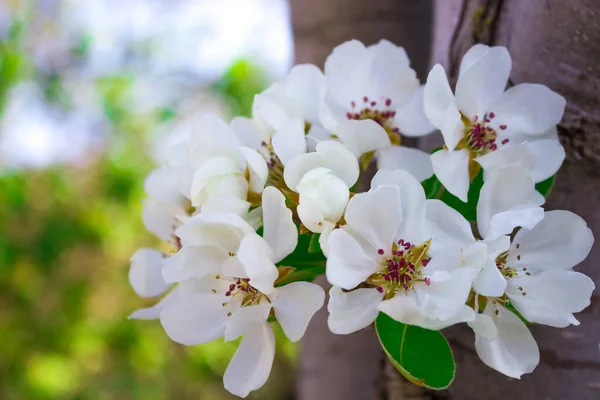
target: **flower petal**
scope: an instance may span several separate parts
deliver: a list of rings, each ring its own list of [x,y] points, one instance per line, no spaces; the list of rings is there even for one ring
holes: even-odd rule
[[[227,253],[222,247],[212,246],[184,246],[177,253],[163,261],[162,274],[164,281],[169,283],[180,282],[192,278],[201,278],[208,275],[218,274],[224,261],[229,257]]]
[[[268,168],[265,159],[255,150],[245,147],[240,147],[239,149],[243,154],[246,161],[247,169],[249,173],[248,188],[251,191],[255,193],[261,193],[268,177]]]
[[[378,271],[382,267],[376,261],[365,254],[358,241],[343,229],[335,229],[329,237],[329,258],[327,259],[326,274],[328,281],[332,284],[348,290],[354,288],[361,283],[373,273]]]
[[[285,334],[292,342],[296,342],[302,338],[310,321],[315,313],[322,308],[325,297],[325,291],[318,285],[307,282],[293,282],[277,289],[273,306],[275,310],[275,315]]]
[[[434,175],[429,153],[417,149],[400,146],[391,146],[377,151],[377,160],[379,169],[396,170],[406,170],[411,174],[420,182]]]
[[[335,134],[340,140],[357,158],[363,154],[372,151],[392,146],[388,135],[384,128],[371,119],[367,120],[345,120],[340,122],[337,127]]]
[[[496,46],[490,48],[473,62],[469,68],[464,70],[459,77],[456,87],[456,106],[469,120],[476,116],[483,118],[484,113],[490,110],[490,105],[502,95],[508,81],[512,64],[510,55],[505,47]],[[492,111],[496,112],[495,107]]]
[[[345,219],[347,224],[353,231],[357,233],[371,245],[375,251],[382,249],[389,255],[392,245],[395,241],[395,237],[403,218],[403,211],[401,203],[400,190],[397,186],[385,185],[378,186],[366,193],[361,193],[354,196],[348,204],[345,215]]]
[[[263,192],[262,196],[263,216],[264,222],[263,237],[273,251],[273,262],[276,263],[280,261],[288,255],[292,253],[296,247],[298,240],[298,231],[296,226],[293,221],[291,210],[287,208],[283,194],[275,187],[269,186]]]
[[[464,202],[468,202],[469,178],[469,153],[464,150],[454,151],[440,150],[431,155],[432,166],[435,174],[440,181],[449,192],[457,197]]]
[[[162,252],[152,249],[146,248],[139,248],[131,258],[131,266],[129,272],[129,281],[136,294],[142,297],[154,297],[160,295],[170,288],[171,285],[164,280],[161,272],[164,255]]]
[[[301,64],[293,67],[289,73],[285,81],[285,85],[286,93],[296,101],[302,111],[305,120],[311,124],[315,124],[319,122],[319,108],[323,100],[325,88],[325,77],[319,68],[311,64]]]
[[[340,287],[334,286],[330,289],[329,295],[328,312],[329,310],[328,325],[329,329],[335,334],[350,334],[366,327],[373,323],[379,314],[378,306],[383,299],[383,293],[378,292],[375,288],[370,289],[362,288],[354,290],[350,292],[343,292]]]
[[[177,298],[164,307],[160,316],[161,323],[167,334],[174,341],[188,346],[207,343],[223,336],[228,313],[231,309],[222,305],[227,299],[224,295],[208,293],[187,293],[183,294],[179,294]]]
[[[314,232],[321,232],[324,227],[324,223],[327,222],[335,224],[341,219],[349,199],[350,192],[346,183],[332,173],[332,171],[326,168],[316,168],[306,173],[297,187],[299,198],[298,215],[305,226]]]
[[[565,98],[554,92],[544,85],[534,84],[520,84],[510,88],[496,101],[492,104],[490,108],[496,115],[492,122],[492,126],[496,127],[502,125],[506,125],[506,131],[514,133],[537,134],[544,133],[559,123],[562,118],[565,108],[566,102]]]
[[[438,241],[450,242],[457,243],[461,246],[467,246],[475,243],[475,239],[473,235],[470,223],[456,210],[439,200],[426,200],[426,217],[428,228],[433,238],[434,247]]]
[[[525,267],[529,270],[542,271],[553,269],[566,269],[574,267],[586,258],[590,251],[594,241],[593,233],[582,218],[568,211],[557,210],[546,212],[543,219],[531,230],[521,229],[516,235],[510,249],[507,264],[513,267]]]
[[[388,315],[396,321],[409,325],[413,325],[421,327],[425,329],[434,330],[439,330],[460,323],[473,321],[475,315],[472,308],[464,305],[457,314],[450,318],[443,321],[429,318],[423,314],[423,310],[417,305],[416,300],[413,296],[401,295],[397,295],[390,299],[383,301],[378,307],[380,311]]]
[[[233,196],[213,195],[202,205],[201,210],[202,213],[210,213],[221,212],[234,213],[243,217],[247,215],[250,205],[250,203],[238,197]]]
[[[279,274],[277,268],[273,262],[274,256],[273,251],[265,240],[261,237],[255,234],[249,234],[242,239],[237,254],[238,259],[243,266],[251,282],[252,286],[264,294],[268,295],[274,291],[273,285]]]
[[[488,302],[484,315],[491,317],[494,322],[497,329],[497,336],[496,340],[488,340],[481,336],[476,336],[475,345],[477,353],[483,362],[490,367],[512,378],[520,378],[523,374],[532,372],[539,363],[540,357],[538,346],[526,325],[514,314],[502,306]]]
[[[299,119],[291,119],[282,125],[280,129],[277,130],[272,138],[272,144],[275,152],[283,164],[285,165],[293,158],[307,152],[307,145],[304,130],[304,122]]]
[[[424,85],[416,90],[409,102],[397,109],[393,122],[404,136],[411,137],[418,137],[426,135],[433,132],[436,128],[430,123],[425,113],[423,103],[424,99],[424,90],[425,86]]]
[[[476,158],[475,159],[482,167],[485,171],[486,175],[483,176],[487,179],[487,175],[495,170],[507,167],[521,167],[531,171],[536,164],[537,158],[536,154],[531,151],[526,144],[517,144],[517,145],[502,147],[497,150]]]
[[[396,232],[395,238],[402,238],[409,241],[418,243],[430,238],[424,233],[425,203],[425,194],[422,186],[410,173],[400,170],[393,170],[393,171],[382,169],[376,173],[371,183],[372,191],[380,186],[389,185],[396,186],[399,190],[402,213],[402,217],[399,228]]]
[[[425,85],[423,97],[423,108],[425,114],[433,126],[441,130],[444,123],[444,116],[449,105],[453,103],[454,99],[454,96],[450,88],[446,74],[443,67],[439,64],[436,64],[429,73],[426,84]]]
[[[479,273],[473,284],[473,288],[478,294],[489,297],[501,297],[504,293],[508,283],[496,265],[495,260],[490,260]]]
[[[284,179],[287,186],[292,190],[296,191],[298,185],[306,173],[313,169],[324,166],[326,161],[324,155],[317,153],[307,153],[291,159],[285,167],[284,172]]]
[[[177,229],[176,234],[181,240],[184,246],[189,245],[197,246],[206,245],[220,246],[228,252],[237,252],[241,239],[246,235],[255,233],[254,229],[238,215],[233,213],[208,213],[204,214],[198,214],[192,217],[183,225]]]
[[[535,154],[537,157],[537,161],[531,169],[531,173],[533,178],[536,183],[547,179],[557,173],[563,162],[566,156],[564,148],[558,140],[535,140],[524,144],[528,150]]]
[[[595,286],[592,280],[584,274],[570,270],[552,270],[530,276],[521,276],[509,279],[507,294],[511,302],[515,307],[528,321],[563,328],[571,325],[580,325],[573,313],[581,311],[590,305],[590,299]]]
[[[225,328],[224,337],[225,342],[231,341],[262,326],[267,321],[272,305],[267,303],[268,304],[255,305],[242,307],[235,311],[227,320]]]
[[[327,92],[336,102],[350,109],[350,101],[356,101],[366,95],[365,91],[369,84],[369,80],[371,73],[371,57],[365,46],[360,42],[356,40],[351,40],[341,44],[336,47],[326,60],[324,68],[325,74]]]
[[[255,121],[249,118],[243,117],[234,117],[230,124],[230,128],[235,134],[241,146],[244,146],[256,150],[261,149],[263,142],[269,139],[267,132],[263,131]]]
[[[235,151],[235,147],[239,145],[237,137],[231,128],[219,117],[213,114],[203,114],[193,121],[188,146],[188,159],[193,168],[199,168],[207,159],[216,155],[223,156]]]
[[[471,327],[477,337],[481,337],[487,340],[492,341],[498,339],[498,331],[495,324],[493,320],[489,315],[483,314],[477,314],[474,320],[468,323],[469,327]]]
[[[175,300],[178,297],[181,287],[176,287],[162,298],[161,300],[152,306],[146,308],[142,308],[135,311],[128,317],[128,319],[145,320],[154,320],[159,319],[162,311],[164,307]]]
[[[150,200],[145,200],[143,203],[142,214],[142,218],[145,228],[161,239],[168,241],[171,240],[175,229],[179,224],[176,217],[180,216],[184,216],[187,214],[184,209],[180,205],[172,203],[158,202]]]
[[[482,44],[475,44],[465,53],[461,61],[459,72],[459,76],[466,71],[490,49],[490,46]]]
[[[360,171],[357,159],[349,149],[342,143],[332,140],[326,140],[319,142],[316,146],[316,151],[325,157],[325,163],[323,166],[332,170],[335,174],[338,177],[344,181],[348,187],[352,187],[358,179]]]
[[[150,172],[144,181],[144,189],[149,198],[154,201],[161,202],[169,202],[177,204],[183,200],[183,196],[180,191],[179,180],[180,169],[166,166],[162,166]]]
[[[465,126],[460,113],[456,107],[452,104],[450,104],[444,113],[443,122],[441,129],[445,144],[449,151],[453,151],[458,144],[464,137]]]
[[[512,233],[515,227],[523,227],[531,230],[544,216],[544,210],[531,200],[536,188],[534,182],[528,171],[519,167],[508,167],[490,173],[481,190],[477,206],[477,222],[479,231],[484,239],[493,239],[499,236]]]
[[[226,369],[223,379],[225,389],[236,396],[244,398],[252,391],[256,390],[263,386],[267,381],[271,371],[275,354],[275,338],[272,329],[268,323],[264,323],[259,327],[250,332],[246,333],[241,343]]]

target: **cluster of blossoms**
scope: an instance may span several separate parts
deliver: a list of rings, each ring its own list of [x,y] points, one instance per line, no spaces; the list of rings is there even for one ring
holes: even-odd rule
[[[434,66],[425,85],[421,86],[404,50],[385,40],[368,47],[355,40],[339,45],[326,60],[324,73],[312,65],[295,66],[286,78],[255,97],[252,118],[237,117],[227,124],[213,114],[198,118],[187,137],[171,149],[168,161],[147,177],[143,218],[147,229],[173,245],[170,255],[153,249],[141,249],[131,258],[130,283],[141,297],[165,296],[153,306],[133,312],[131,319],[158,319],[171,339],[185,345],[199,345],[222,337],[227,341],[244,337],[224,376],[224,388],[243,398],[268,380],[276,348],[270,323],[278,323],[289,340],[300,341],[312,317],[326,302],[323,288],[307,281],[324,272],[331,285],[327,307],[331,332],[346,335],[371,325],[382,312],[400,323],[435,330],[466,322],[475,332],[475,348],[485,364],[515,379],[533,370],[539,362],[539,350],[524,321],[558,327],[579,324],[573,315],[589,305],[594,283],[586,276],[572,269],[589,254],[594,238],[584,220],[567,211],[543,211],[544,197],[534,185],[554,175],[566,156],[555,132],[564,110],[566,100],[543,85],[522,84],[506,89],[512,62],[506,48],[476,45],[464,55],[454,95],[441,65]],[[476,208],[477,235],[461,213],[438,199],[428,199],[421,183],[435,174],[444,189],[464,201],[476,175],[484,174]],[[442,132],[446,146],[432,154],[401,146],[403,136],[421,136],[437,130]],[[369,163],[375,159],[378,167],[368,192],[356,193],[355,186]],[[310,249],[299,245],[302,236],[310,238]],[[321,262],[307,253],[323,253]]]

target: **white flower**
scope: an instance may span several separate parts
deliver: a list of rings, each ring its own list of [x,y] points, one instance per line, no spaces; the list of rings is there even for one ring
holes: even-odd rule
[[[265,160],[256,150],[243,146],[238,136],[242,136],[243,132],[236,133],[234,123],[230,127],[219,118],[211,114],[207,114],[202,116],[195,121],[189,143],[188,157],[190,165],[195,169],[190,196],[193,205],[201,207],[214,195],[235,197],[245,201],[250,193],[261,194],[267,179],[268,170]]]
[[[535,182],[539,182],[555,174],[565,158],[564,150],[557,139],[555,128],[562,118],[566,102],[564,98],[542,85],[536,84],[520,84],[505,90],[511,67],[511,58],[506,48],[476,44],[463,57],[454,96],[451,90],[443,66],[435,65],[429,74],[424,93],[424,110],[431,123],[442,132],[446,148],[431,155],[434,172],[450,193],[466,202],[470,179],[474,177],[473,159],[486,170],[513,165],[523,166],[531,170]]]
[[[175,229],[179,224],[177,218],[188,215],[184,206],[189,202],[180,191],[179,170],[168,166],[163,166],[152,171],[145,179],[144,186],[148,198],[143,203],[142,216],[145,227],[151,232],[161,239],[169,241],[173,240],[173,233]]]
[[[321,117],[324,128],[333,133],[359,157],[364,153],[376,150],[380,169],[406,169],[421,181],[433,173],[427,154],[421,151],[400,146],[400,134],[416,137],[431,133],[434,129],[425,116],[423,109],[423,89],[419,87],[419,82],[404,49],[384,40],[374,45],[366,47],[356,39],[339,45],[326,60],[325,71],[326,92]],[[366,120],[376,121],[378,127],[357,123]]]
[[[334,286],[330,292],[331,299],[328,306],[330,313],[328,323],[332,332],[343,334],[354,332],[372,323],[380,310],[403,323],[421,326],[430,329],[439,329],[458,322],[469,321],[474,317],[473,312],[465,303],[470,292],[472,282],[486,257],[486,246],[473,241],[467,247],[432,228],[427,220],[430,206],[436,207],[439,215],[458,224],[458,228],[470,231],[458,233],[472,236],[468,222],[455,211],[441,202],[426,201],[423,189],[417,180],[407,172],[399,170],[394,171],[380,170],[374,178],[370,192],[355,195],[348,204],[345,214],[346,225],[333,231],[329,237],[329,250],[326,272],[329,282]]]
[[[275,265],[296,248],[298,232],[293,222],[291,212],[285,205],[285,197],[274,187],[267,187],[262,194],[264,218],[264,237],[259,236],[238,215],[230,213],[201,214],[193,217],[177,231],[184,245],[182,252],[189,248],[196,249],[186,253],[177,255],[164,263],[163,274],[166,280],[182,282],[177,297],[163,308],[160,316],[163,327],[172,340],[187,345],[206,343],[223,336],[227,342],[243,335],[243,340],[225,372],[224,385],[226,389],[237,396],[243,397],[264,385],[270,373],[274,357],[275,347],[273,331],[267,321],[270,315],[275,317],[290,340],[297,341],[302,337],[310,320],[316,311],[322,307],[324,299],[324,290],[317,285],[305,282],[294,282],[281,287],[273,287],[280,273]]]
[[[336,141],[326,140],[318,143],[315,152],[303,154],[290,160],[284,171],[285,182],[288,187],[299,194],[299,203],[297,211],[302,223],[312,232],[323,232],[327,230],[331,231],[343,214],[350,195],[350,189],[356,182],[359,175],[359,167],[355,156],[342,144]]]
[[[496,269],[503,280],[504,291],[494,297],[488,297],[486,310],[471,324],[476,334],[476,348],[480,357],[486,364],[508,376],[517,378],[532,371],[539,361],[539,352],[536,344],[524,323],[504,306],[509,303],[526,319],[531,322],[557,327],[580,324],[572,314],[581,311],[590,304],[590,298],[595,287],[593,281],[587,276],[571,269],[587,256],[593,243],[593,235],[583,219],[567,211],[549,211],[544,214],[542,219],[530,229],[522,227],[515,235],[509,248],[496,257]],[[482,326],[487,326],[486,333],[482,332]],[[498,290],[500,286],[496,284],[494,290]]]

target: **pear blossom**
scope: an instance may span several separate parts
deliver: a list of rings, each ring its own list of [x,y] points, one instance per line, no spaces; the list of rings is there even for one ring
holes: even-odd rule
[[[327,237],[342,217],[350,196],[350,188],[356,183],[360,172],[357,160],[350,150],[337,141],[327,140],[318,143],[315,152],[303,154],[290,160],[284,171],[285,182],[288,187],[299,194],[297,212],[301,221],[308,230],[322,234],[320,239],[323,251],[327,253]]]
[[[505,91],[511,68],[511,58],[506,48],[500,46],[494,47],[477,44],[466,53],[461,63],[455,95],[451,90],[443,67],[438,64],[430,71],[424,91],[424,110],[430,122],[441,131],[444,138],[445,148],[431,155],[434,173],[449,192],[466,202],[470,179],[474,178],[479,165],[486,171],[507,166],[521,166],[530,170],[536,183],[546,179],[555,174],[564,160],[565,153],[556,136],[556,126],[562,118],[565,107],[565,99],[545,86],[538,84],[519,84]]]
[[[210,114],[204,114],[195,121],[189,141],[188,160],[194,171],[189,194],[193,206],[202,207],[213,195],[230,196],[246,201],[251,194],[260,195],[265,185],[268,174],[268,170],[266,162],[256,150],[243,145],[239,138],[243,135],[243,131],[235,131],[236,124],[229,126],[217,116]]]
[[[336,47],[325,62],[325,97],[321,114],[321,119],[324,127],[359,156],[366,152],[377,150],[378,168],[389,169],[406,169],[420,180],[426,179],[433,174],[428,154],[421,151],[400,146],[400,134],[411,137],[417,137],[431,133],[434,129],[425,116],[423,109],[423,88],[419,86],[419,82],[404,49],[385,40],[367,47],[357,40],[350,40]],[[378,124],[378,128],[356,123],[370,119]],[[351,144],[357,141],[362,144],[359,148]]]
[[[531,322],[557,327],[580,324],[572,314],[587,308],[595,285],[589,277],[571,269],[587,257],[593,244],[593,234],[583,219],[568,211],[550,211],[541,213],[528,196],[535,192],[530,178],[525,189],[523,172],[499,170],[483,186],[478,207],[478,224],[480,232],[497,232],[505,241],[495,252],[496,257],[493,264],[488,263],[474,283],[475,292],[488,298],[482,314],[478,314],[475,320],[469,323],[476,333],[476,350],[481,359],[489,366],[508,376],[518,378],[523,374],[532,372],[539,362],[539,351],[536,343],[521,319],[506,308],[509,304],[526,319]],[[502,181],[511,183],[511,190],[501,192]],[[505,235],[511,233],[516,227],[520,228],[511,240]]]
[[[345,214],[346,225],[334,230],[328,238],[329,251],[326,269],[327,278],[331,284],[328,323],[331,331],[340,334],[347,334],[363,328],[373,322],[381,311],[400,322],[432,329],[438,329],[460,322],[469,321],[474,318],[473,310],[465,305],[471,289],[471,285],[486,258],[486,246],[475,242],[465,247],[456,241],[450,240],[432,229],[427,220],[429,206],[435,206],[439,214],[468,227],[468,221],[460,221],[461,215],[439,201],[427,201],[422,187],[416,179],[406,171],[398,170],[394,171],[380,170],[374,178],[370,192],[355,195],[348,204]]]
[[[244,336],[224,375],[224,387],[237,396],[243,397],[264,385],[270,373],[275,353],[274,334],[267,320],[271,317],[276,318],[288,338],[297,342],[303,335],[310,320],[316,311],[322,307],[325,295],[323,289],[317,285],[306,282],[295,282],[279,287],[274,286],[279,276],[277,264],[295,249],[299,234],[293,221],[291,211],[286,206],[284,197],[275,187],[267,187],[262,194],[264,229],[262,238],[241,218],[235,213],[203,213],[191,218],[177,232],[183,244],[182,252],[188,248],[195,248],[190,252],[174,256],[163,264],[163,274],[166,281],[180,282],[177,296],[161,309],[160,318],[163,327],[172,340],[185,345],[195,345],[209,342],[223,336],[227,342]]]

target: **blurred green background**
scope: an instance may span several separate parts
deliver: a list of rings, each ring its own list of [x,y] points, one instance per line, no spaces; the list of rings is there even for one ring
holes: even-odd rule
[[[219,341],[200,346],[185,347],[170,341],[157,321],[129,321],[126,317],[136,309],[153,304],[137,297],[128,284],[129,259],[138,247],[161,247],[160,242],[144,229],[141,219],[144,177],[156,165],[155,148],[166,131],[185,129],[185,121],[205,107],[219,112],[226,117],[250,114],[253,95],[263,89],[272,78],[253,57],[229,61],[227,68],[216,76],[179,83],[170,99],[138,108],[135,98],[141,80],[152,82],[152,76],[145,75],[126,62],[116,69],[89,74],[89,46],[96,38],[87,33],[71,34],[61,44],[58,57],[46,57],[46,63],[40,62],[40,50],[51,48],[52,34],[65,29],[57,20],[56,13],[44,11],[39,2],[1,2],[0,19],[4,25],[0,47],[0,112],[3,120],[0,134],[0,399],[232,399],[222,386],[222,375],[238,344]],[[40,93],[45,115],[59,116],[51,120],[63,122],[81,109],[82,87],[92,100],[94,125],[75,125],[75,136],[83,129],[90,132],[91,142],[76,156],[65,159],[55,157],[49,162],[31,164],[16,156],[25,147],[64,142],[67,149],[80,140],[68,135],[69,124],[58,124],[56,129],[62,136],[41,139],[32,133],[46,129],[48,122],[28,105],[10,112],[16,91],[24,82],[34,82]],[[271,377],[266,386],[249,397],[256,399],[292,399],[296,348],[279,331],[277,354]],[[132,47],[137,54],[149,51],[146,43]],[[23,117],[33,118],[37,124],[22,124]],[[194,100],[183,104],[184,96]]]

